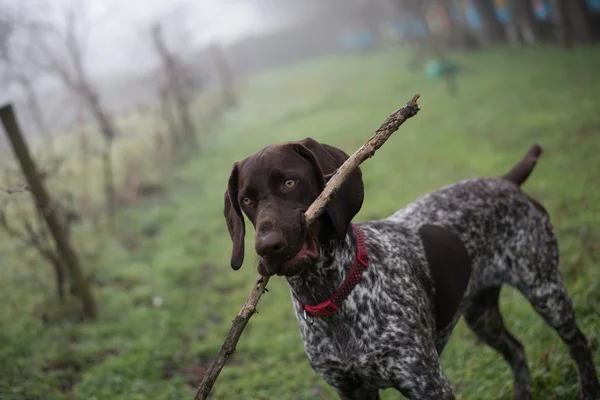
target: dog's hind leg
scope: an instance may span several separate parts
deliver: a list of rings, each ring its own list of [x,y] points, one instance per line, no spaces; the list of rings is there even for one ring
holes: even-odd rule
[[[547,273],[537,277],[535,286],[525,288],[521,292],[529,301],[538,314],[555,330],[569,349],[570,355],[577,365],[580,380],[582,400],[600,400],[600,385],[598,381],[591,351],[586,338],[578,326],[575,316],[571,300],[567,292],[557,265],[553,265],[552,269]]]
[[[529,386],[530,376],[525,353],[522,345],[506,328],[499,310],[499,302],[500,287],[494,287],[477,293],[472,297],[465,311],[464,316],[466,323],[477,335],[481,339],[487,344],[502,354],[505,359],[510,365],[512,369],[514,377],[514,398],[519,400],[526,399],[531,399],[531,395]]]

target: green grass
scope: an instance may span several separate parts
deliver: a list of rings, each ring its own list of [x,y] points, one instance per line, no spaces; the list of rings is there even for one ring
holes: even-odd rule
[[[76,301],[61,306],[55,298],[51,270],[34,252],[0,236],[2,260],[0,319],[0,399],[186,399],[194,396],[187,379],[206,366],[219,347],[231,321],[246,298],[255,276],[255,260],[250,249],[244,267],[237,273],[228,268],[231,246],[222,215],[223,194],[231,164],[269,143],[311,137],[354,152],[389,113],[420,91],[423,110],[405,125],[363,168],[366,196],[364,205],[356,220],[385,217],[422,194],[461,178],[505,173],[536,140],[544,147],[544,155],[525,188],[548,208],[560,236],[562,268],[581,326],[593,345],[596,365],[600,365],[600,352],[597,345],[600,334],[600,102],[600,48],[589,47],[568,54],[545,48],[499,50],[456,56],[461,68],[458,97],[449,96],[443,83],[428,80],[420,73],[407,71],[406,53],[396,50],[324,59],[261,75],[243,84],[240,105],[201,136],[202,153],[170,174],[163,197],[120,210],[115,236],[83,223],[73,236],[100,305],[100,318],[94,322],[79,322]],[[215,399],[335,399],[333,391],[313,372],[305,357],[285,280],[273,278],[229,365],[224,369],[213,391]],[[507,325],[526,346],[536,399],[577,399],[577,373],[564,345],[516,291],[505,288],[501,304]],[[443,355],[443,365],[460,399],[510,399],[512,386],[510,368],[497,353],[481,344],[461,321]],[[400,399],[395,391],[384,391],[383,399]],[[154,295],[163,298],[161,307],[151,305]],[[137,153],[150,169],[153,161]]]

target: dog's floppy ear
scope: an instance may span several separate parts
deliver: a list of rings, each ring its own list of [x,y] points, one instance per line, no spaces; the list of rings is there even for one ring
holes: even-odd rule
[[[459,308],[470,279],[472,264],[470,256],[459,236],[454,232],[441,226],[426,224],[420,227],[418,232],[421,238],[424,248],[435,290],[434,304],[435,308],[436,328],[438,333],[448,326],[454,318]]]
[[[338,191],[333,199],[326,208],[326,213],[338,238],[345,238],[352,219],[358,212],[362,206],[364,195],[364,189],[361,170],[357,167],[350,175]],[[322,192],[326,182],[325,176],[333,174],[348,158],[347,154],[341,150],[332,146],[320,143],[311,138],[307,138],[303,140],[295,143],[295,147],[298,152],[312,163],[315,169],[316,178]]]
[[[226,221],[228,230],[233,243],[231,266],[234,270],[238,270],[242,265],[244,257],[244,248],[245,224],[242,212],[238,200],[238,163],[234,163],[232,169],[228,182],[228,187],[225,193],[224,204],[224,214]]]

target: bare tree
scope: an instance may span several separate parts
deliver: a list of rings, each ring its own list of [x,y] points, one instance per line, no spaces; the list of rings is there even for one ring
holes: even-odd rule
[[[24,20],[25,14],[23,8],[3,12],[4,18],[0,18],[0,63],[3,67],[3,79],[6,85],[12,83],[16,83],[20,88],[25,100],[25,104],[34,124],[35,128],[45,139],[47,145],[52,145],[52,135],[44,116],[35,87],[34,72],[24,56],[30,52],[31,48],[28,43],[18,42],[14,43],[15,36],[19,36],[19,22]]]
[[[162,82],[159,91],[163,113],[171,134],[171,147],[173,151],[180,151],[182,144],[189,146],[193,149],[197,148],[197,142],[196,133],[190,113],[189,106],[190,101],[188,92],[186,88],[187,79],[184,65],[180,61],[166,46],[163,36],[162,28],[159,23],[154,23],[151,28],[151,34],[154,47],[161,60],[164,82]]]
[[[28,146],[22,134],[15,115],[11,105],[0,107],[0,119],[12,146],[15,155],[20,163],[23,174],[27,180],[27,190],[31,191],[35,199],[36,208],[43,219],[52,235],[57,251],[68,270],[72,285],[81,301],[86,315],[94,319],[97,315],[97,306],[87,280],[84,275],[77,256],[70,242],[68,231],[57,204],[50,195],[44,184],[41,171],[37,167],[31,156]],[[35,236],[31,228],[28,236],[32,241]]]
[[[102,155],[104,182],[104,190],[106,207],[108,218],[112,222],[116,210],[112,152],[113,142],[117,135],[117,129],[110,115],[102,105],[97,91],[88,75],[84,60],[85,49],[83,36],[85,35],[86,28],[84,22],[86,18],[85,3],[81,1],[75,3],[64,12],[65,20],[64,27],[40,18],[31,20],[27,26],[34,48],[33,61],[43,70],[51,73],[58,78],[65,87],[85,104],[99,128],[104,144]]]
[[[422,22],[425,31],[418,37],[412,37],[408,40],[414,52],[414,59],[410,66],[414,68],[420,68],[425,61],[427,57],[432,57],[439,63],[442,70],[442,74],[445,79],[449,93],[453,96],[457,91],[457,83],[454,75],[454,71],[451,69],[446,57],[450,46],[451,36],[454,34],[460,35],[459,29],[459,25],[453,22],[450,17],[449,5],[443,0],[432,0],[425,2],[417,0],[395,0],[395,5],[397,9],[404,17],[409,16],[409,18]]]
[[[481,30],[483,34],[483,44],[487,46],[506,42],[506,35],[504,27],[497,17],[495,7],[492,0],[474,0],[473,4],[477,11],[481,19],[483,25]]]
[[[466,18],[462,12],[461,6],[454,0],[433,0],[442,6],[445,11],[446,18],[451,29],[445,34],[449,35],[446,39],[450,46],[456,47],[461,50],[469,50],[477,47],[477,42],[467,23]]]
[[[210,52],[214,60],[216,71],[221,84],[222,102],[222,107],[226,108],[234,106],[237,102],[235,93],[232,73],[229,65],[221,48],[215,44],[210,47]]]
[[[11,237],[19,242],[26,247],[35,249],[42,258],[51,265],[55,273],[57,296],[62,303],[65,299],[65,293],[64,289],[69,277],[68,269],[63,259],[52,241],[51,234],[47,226],[44,222],[44,218],[38,208],[34,214],[28,213],[23,213],[18,215],[17,221],[10,221],[7,217],[7,212],[10,204],[7,199],[0,208],[0,225],[5,232]],[[62,220],[67,239],[70,235],[71,224],[79,219],[79,215],[75,212],[73,208],[63,206],[62,203],[55,200],[54,202],[58,218]],[[76,294],[77,290],[75,284],[71,280],[71,293]],[[10,215],[15,216],[14,212]]]
[[[570,48],[574,42],[586,42],[591,40],[591,27],[590,22],[586,17],[582,2],[578,0],[551,0],[551,4],[554,10],[553,17],[556,28],[556,36],[560,45],[566,48]]]
[[[423,26],[428,30],[421,36],[415,35],[411,32],[404,40],[408,43],[412,50],[414,57],[410,64],[411,68],[420,68],[424,62],[428,51],[430,50],[428,47],[430,33],[426,25]],[[405,21],[414,20],[425,23],[425,13],[423,4],[418,0],[393,0],[393,4],[399,16]]]
[[[513,11],[510,24],[510,28],[515,43],[534,44],[540,41],[540,24],[536,19],[533,10],[533,5],[531,0],[509,0],[508,7]]]

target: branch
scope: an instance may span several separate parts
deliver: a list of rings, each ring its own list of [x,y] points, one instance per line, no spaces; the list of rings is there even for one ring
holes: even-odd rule
[[[9,194],[12,194],[17,192],[30,191],[30,189],[29,185],[25,185],[14,187],[5,187],[1,185],[0,186],[0,190],[5,192]]]
[[[23,223],[25,233],[10,225],[7,220],[5,211],[7,203],[5,202],[0,210],[0,224],[2,227],[10,236],[20,240],[24,245],[36,248],[41,255],[48,258],[48,254],[52,251],[42,245],[39,239],[40,235],[36,233],[30,222],[26,218]]]
[[[322,192],[309,208],[306,213],[306,222],[309,227],[322,213],[349,174],[363,162],[374,155],[375,151],[379,149],[392,134],[409,118],[417,114],[421,107],[417,102],[421,95],[417,94],[404,106],[389,116],[370,139],[357,151],[348,158],[344,163],[333,175]],[[238,315],[233,320],[231,328],[215,358],[207,370],[195,396],[194,400],[206,400],[215,382],[228,359],[235,351],[237,343],[249,320],[256,311],[256,307],[260,298],[265,291],[270,277],[258,276],[251,293]]]
[[[33,225],[28,219],[24,219],[23,223],[25,234],[16,228],[14,228],[7,222],[5,210],[8,204],[6,200],[0,208],[0,224],[9,235],[17,239],[27,248],[31,247],[35,248],[38,252],[55,270],[57,285],[57,293],[60,300],[64,300],[64,293],[63,284],[65,280],[65,272],[63,268],[62,260],[56,252],[48,239],[47,230],[41,224],[37,232]],[[37,214],[40,215],[39,211]]]
[[[65,159],[61,157],[56,157],[46,161],[44,161],[45,166],[38,171],[40,179],[44,179],[58,175],[64,163]]]

